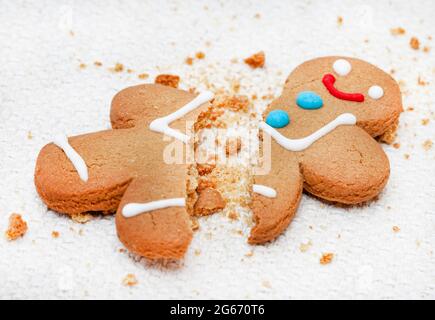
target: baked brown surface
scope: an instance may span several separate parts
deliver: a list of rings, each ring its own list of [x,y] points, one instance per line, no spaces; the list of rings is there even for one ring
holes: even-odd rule
[[[189,215],[203,216],[225,209],[231,219],[238,219],[234,209],[237,205],[251,207],[255,224],[248,240],[250,244],[259,244],[272,240],[284,231],[293,218],[299,204],[303,190],[325,200],[346,204],[355,204],[371,200],[379,194],[387,182],[390,171],[389,162],[383,150],[374,138],[387,142],[393,140],[402,107],[399,86],[389,75],[372,65],[358,59],[338,57],[326,57],[305,62],[294,70],[286,81],[282,95],[269,106],[264,115],[277,108],[287,111],[291,119],[290,125],[277,130],[286,137],[293,139],[306,137],[344,113],[353,113],[357,119],[357,125],[340,126],[303,151],[293,152],[285,149],[264,132],[259,136],[263,141],[270,141],[270,171],[265,175],[257,175],[252,180],[251,169],[216,165],[214,161],[189,164],[165,163],[164,156],[170,143],[178,144],[178,151],[193,147],[196,154],[196,140],[203,129],[224,129],[242,113],[249,117],[251,105],[245,97],[219,97],[174,122],[171,127],[186,133],[186,126],[195,130],[194,146],[172,139],[165,140],[163,135],[148,129],[151,121],[174,112],[195,98],[195,94],[160,85],[141,85],[122,90],[113,98],[110,118],[113,129],[69,138],[69,142],[85,161],[90,179],[84,183],[62,149],[51,143],[45,146],[39,154],[35,171],[35,183],[38,193],[50,209],[73,216],[89,212],[116,213],[116,225],[119,238],[130,251],[150,259],[169,258],[179,259],[184,255],[192,237],[192,227]],[[345,92],[364,93],[365,101],[360,103],[338,99],[330,94],[321,81],[326,73],[334,73],[332,65],[339,58],[349,60],[353,70],[346,76],[336,75],[335,86]],[[127,203],[143,203],[170,198],[185,198],[187,208],[170,207],[127,218],[120,213]],[[316,110],[301,109],[296,103],[296,97],[302,91],[315,91],[323,100],[323,107]],[[216,142],[230,158],[238,155],[244,143],[238,136],[231,140]],[[275,199],[252,192],[253,183],[272,188],[278,193]],[[379,100],[372,100],[366,93],[371,85],[380,85],[385,95]],[[228,112],[237,114],[228,117]]]
[[[340,126],[316,142],[304,151],[292,152],[285,149],[272,140],[272,166],[270,174],[255,177],[255,183],[264,184],[277,190],[277,196],[274,200],[257,194],[253,196],[252,208],[256,224],[249,239],[249,243],[262,243],[275,238],[285,229],[296,212],[303,189],[320,198],[330,201],[346,204],[357,204],[375,198],[381,191],[387,182],[390,172],[389,161],[380,145],[373,138],[378,137],[382,140],[390,141],[397,127],[399,116],[402,111],[401,93],[398,85],[392,77],[375,66],[361,60],[347,57],[324,57],[305,62],[296,68],[287,79],[281,96],[270,104],[265,113],[265,118],[271,110],[280,109],[287,111],[291,119],[290,125],[277,130],[286,137],[294,139],[306,137],[344,113],[353,113],[357,119],[357,126]],[[366,100],[361,103],[339,99],[331,95],[322,83],[322,76],[330,72],[336,76],[335,86],[344,92],[356,92],[364,94]],[[323,99],[323,107],[316,110],[301,109],[296,103],[297,95],[303,91],[313,91]],[[351,63],[352,69],[347,76],[338,76],[333,69],[333,63],[338,59],[345,59]],[[371,99],[367,94],[368,88],[374,85],[382,86],[385,96],[378,100]],[[262,133],[269,139],[266,133]]]
[[[191,223],[185,209],[176,207],[157,210],[130,218],[123,217],[121,213],[124,204],[131,202],[146,202],[172,198],[185,197],[186,164],[165,164],[163,157],[165,147],[174,139],[165,140],[162,134],[149,130],[148,126],[152,120],[170,114],[194,99],[195,95],[187,92],[159,85],[140,85],[123,90],[115,96],[112,102],[111,119],[113,129],[69,138],[70,145],[81,155],[88,167],[89,179],[86,183],[81,180],[72,164],[61,149],[51,143],[42,148],[37,160],[35,172],[35,185],[40,196],[50,209],[70,215],[92,211],[111,213],[117,211],[116,220],[118,236],[130,251],[149,258],[180,258],[186,250],[192,236]],[[186,121],[193,121],[207,104],[204,105],[173,123],[171,127],[186,132]],[[186,146],[181,142],[176,141],[182,149]]]

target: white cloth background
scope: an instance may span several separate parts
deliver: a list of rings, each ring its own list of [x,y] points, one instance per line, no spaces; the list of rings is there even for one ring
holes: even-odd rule
[[[10,243],[0,236],[0,298],[435,298],[435,146],[426,151],[422,145],[428,139],[435,141],[434,88],[435,58],[435,29],[433,1],[300,1],[296,3],[283,1],[104,1],[0,1],[0,231],[6,230],[10,212],[21,212],[29,225],[28,233],[21,239]],[[250,247],[237,231],[239,226],[220,216],[200,220],[201,225],[181,266],[166,269],[148,264],[118,250],[123,247],[117,238],[112,217],[98,218],[84,225],[76,224],[69,219],[46,210],[36,193],[33,183],[34,163],[39,150],[58,133],[77,134],[109,128],[109,105],[114,94],[121,89],[144,81],[137,78],[137,73],[150,73],[149,83],[159,72],[171,72],[181,76],[183,88],[201,85],[207,80],[219,87],[228,87],[240,80],[241,93],[267,95],[272,91],[278,95],[287,74],[297,65],[310,58],[334,54],[360,57],[388,71],[394,69],[396,79],[401,81],[405,108],[412,106],[415,111],[402,113],[398,135],[399,149],[384,145],[391,162],[391,178],[379,200],[367,206],[345,209],[323,204],[305,195],[296,217],[285,233],[272,243],[264,246]],[[267,57],[266,68],[253,71],[239,61],[258,50],[264,50]],[[412,50],[409,45],[410,36],[418,37],[422,46],[432,47],[431,53]],[[205,52],[206,58],[188,67],[184,62],[185,58],[200,50]],[[139,283],[131,288],[122,285],[122,280],[127,273],[135,274]],[[118,61],[135,72],[114,73],[107,70]],[[336,256],[330,265],[320,265],[319,259],[323,252],[333,252]],[[402,26],[407,32],[402,36],[392,36],[389,29]],[[301,252],[300,244],[312,241],[309,251]],[[417,85],[418,77],[430,83],[425,86]],[[61,232],[58,240],[51,237],[52,230]],[[337,16],[343,16],[343,25],[338,25]],[[420,122],[426,118],[431,120],[425,127]],[[104,64],[98,68],[92,64],[97,60]],[[259,99],[257,103],[263,107],[268,101]],[[392,232],[392,226],[399,226],[400,232]],[[88,66],[84,69],[79,68],[80,62]],[[253,257],[244,256],[252,250]],[[27,139],[29,130],[34,138]]]

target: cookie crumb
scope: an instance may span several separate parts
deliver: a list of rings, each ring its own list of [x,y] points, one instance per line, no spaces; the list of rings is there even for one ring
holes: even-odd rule
[[[79,213],[71,215],[72,220],[75,222],[84,224],[85,223],[91,220],[92,220],[93,216],[91,214],[83,213]]]
[[[231,83],[231,89],[236,95],[240,90],[240,86],[241,88],[240,82],[237,80],[233,80]]]
[[[264,67],[265,61],[265,55],[263,51],[259,51],[261,52],[256,53],[249,57],[245,59],[244,58],[244,62],[252,68],[260,68]]]
[[[323,265],[330,264],[332,261],[334,257],[334,254],[332,253],[324,253],[320,259],[320,261],[319,261],[321,265]]]
[[[32,138],[33,140],[33,135],[31,131],[28,131],[27,135],[27,139],[31,140]]]
[[[398,226],[394,226],[393,225],[392,230],[397,233],[398,231],[399,233],[400,229]]]
[[[127,68],[127,73],[132,74],[130,73],[134,73],[134,70],[129,68],[128,70]]]
[[[84,69],[88,66],[84,63],[80,63],[79,68],[83,70]]]
[[[433,143],[432,141],[428,139],[429,140],[426,140],[423,144],[423,148],[427,151],[432,148]]]
[[[126,251],[126,249],[125,248],[122,248],[118,249],[118,252],[121,253],[125,253]]]
[[[418,39],[419,38],[413,37],[410,40],[410,47],[415,50],[418,50],[420,46],[420,43]]]
[[[193,58],[192,57],[188,57],[185,59],[185,63],[188,65],[192,65],[193,63]]]
[[[239,229],[235,229],[237,230],[234,230],[235,234],[242,236],[243,236],[243,231]]]
[[[341,26],[343,23],[343,17],[342,16],[338,16],[337,18],[337,22],[338,26]]]
[[[111,70],[111,71],[116,72],[118,73],[123,71],[124,69],[124,65],[120,63],[116,63],[114,67]]]
[[[262,18],[261,17],[260,13],[256,13],[254,16],[254,18],[258,19]]]
[[[252,251],[250,251],[246,253],[245,256],[248,257],[252,257],[254,254],[254,252]]]
[[[138,282],[135,275],[130,273],[126,275],[122,282],[124,286],[134,286],[138,284]]]
[[[418,85],[422,86],[426,86],[428,83],[428,82],[423,80],[421,77],[422,76],[419,76],[417,81]]]
[[[96,67],[101,67],[103,65],[102,62],[98,61],[95,61],[94,64]]]
[[[155,79],[155,83],[158,84],[175,88],[178,88],[180,77],[176,75],[166,74],[160,74],[162,75],[158,75]]]
[[[206,188],[200,192],[197,200],[194,206],[194,211],[195,215],[203,216],[211,214],[221,210],[225,207],[226,204],[219,191],[212,188]]]
[[[5,233],[7,240],[11,241],[23,236],[26,232],[28,228],[27,224],[23,219],[21,215],[16,213],[14,213],[10,215],[9,220],[9,225],[7,230]]]
[[[241,146],[242,142],[240,137],[236,137],[238,138],[231,138],[227,139],[225,147],[225,151],[227,156],[233,155],[237,155],[241,148]]]
[[[270,289],[272,287],[269,281],[265,280],[263,282],[262,280],[262,285],[265,289],[266,288]]]
[[[410,112],[415,110],[413,106],[412,108],[411,106],[407,108],[407,111],[411,111]]]
[[[307,252],[312,245],[312,241],[310,240],[306,243],[301,243],[299,247],[300,251],[303,252]]]
[[[199,249],[195,249],[194,252],[195,256],[199,256],[201,254],[201,250]]]
[[[394,28],[390,29],[390,33],[394,36],[400,35],[404,35],[406,33],[405,29],[404,29],[400,27],[396,27],[398,28]]]
[[[193,231],[199,230],[200,225],[199,224],[197,219],[196,218],[192,218],[191,221],[191,227]]]
[[[52,231],[51,236],[54,238],[58,238],[60,234],[58,231]]]
[[[404,154],[404,157],[407,161],[410,157],[410,155],[408,154]]]
[[[145,79],[146,79],[150,76],[146,73],[140,73],[142,74],[138,74],[138,78],[142,80]]]
[[[232,220],[239,220],[239,215],[238,213],[234,211],[230,211],[228,214],[228,218]]]
[[[430,121],[430,119],[426,118],[421,120],[421,124],[424,126],[428,125]]]
[[[400,147],[400,143],[394,143],[393,146],[395,149],[399,149]]]
[[[430,48],[427,46],[426,45],[423,49],[423,52],[428,53],[430,52]]]
[[[200,60],[205,58],[205,53],[204,53],[200,51],[196,53],[195,56],[197,59],[201,59]]]

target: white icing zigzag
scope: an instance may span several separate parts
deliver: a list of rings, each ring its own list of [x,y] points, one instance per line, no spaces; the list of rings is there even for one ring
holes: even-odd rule
[[[197,96],[193,100],[176,111],[164,117],[155,119],[150,123],[149,128],[153,131],[162,133],[175,138],[187,144],[189,137],[177,130],[175,130],[169,127],[170,123],[182,117],[190,112],[194,110],[203,104],[213,99],[214,95],[211,91],[204,91]]]
[[[276,142],[286,149],[292,151],[301,151],[307,148],[316,141],[327,134],[332,131],[336,128],[341,125],[356,125],[356,118],[353,114],[345,113],[338,116],[338,117],[310,135],[306,137],[298,139],[290,139],[286,137],[281,134],[275,129],[264,122],[260,122],[260,128],[270,135],[270,136],[276,140]]]

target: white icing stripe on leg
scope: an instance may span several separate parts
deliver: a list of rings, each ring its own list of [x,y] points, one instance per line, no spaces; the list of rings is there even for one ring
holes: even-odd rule
[[[81,156],[72,148],[68,141],[68,140],[67,136],[63,135],[59,135],[57,136],[56,136],[53,142],[56,145],[64,151],[67,157],[72,163],[78,173],[78,174],[81,179],[82,180],[86,182],[88,179],[88,170],[85,162]]]
[[[136,216],[140,214],[155,210],[160,209],[171,207],[185,207],[185,198],[170,198],[172,199],[167,199],[154,201],[146,203],[129,203],[124,206],[122,210],[122,215],[127,218]]]
[[[286,149],[292,151],[300,151],[305,149],[309,147],[310,145],[336,128],[341,125],[356,125],[356,117],[352,114],[348,113],[344,113],[312,134],[306,137],[298,139],[291,139],[287,138],[281,134],[275,129],[264,122],[260,122],[260,128],[262,129],[272,137],[276,140],[276,142]]]
[[[188,136],[180,132],[169,127],[170,123],[182,117],[188,113],[194,110],[203,104],[213,99],[214,95],[211,91],[204,91],[187,104],[182,107],[173,113],[161,118],[158,118],[152,121],[149,126],[150,130],[162,133],[175,138],[182,141],[182,142],[187,143],[189,138]]]
[[[262,185],[254,184],[253,187],[253,192],[257,193],[266,197],[273,198],[277,197],[277,193],[275,189]]]

